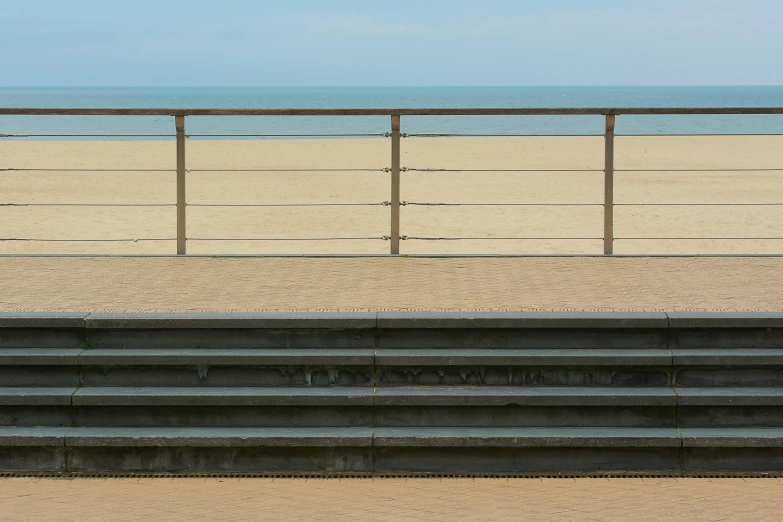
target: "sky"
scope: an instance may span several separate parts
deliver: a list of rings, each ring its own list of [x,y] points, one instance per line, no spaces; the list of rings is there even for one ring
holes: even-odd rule
[[[349,86],[728,85],[783,85],[783,0],[393,0],[187,0],[0,0],[0,86]]]

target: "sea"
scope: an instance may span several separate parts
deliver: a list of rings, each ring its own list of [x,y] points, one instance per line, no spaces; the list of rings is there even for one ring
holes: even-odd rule
[[[360,87],[156,88],[0,88],[0,107],[9,108],[414,108],[643,107],[783,107],[783,86],[673,87]],[[389,117],[342,117],[203,116],[186,118],[186,132],[193,139],[250,139],[343,138],[347,135],[376,135],[389,131]],[[49,139],[170,139],[174,132],[173,118],[165,116],[32,116],[0,115],[0,138],[6,140]],[[411,134],[548,135],[601,135],[605,126],[601,116],[404,116],[401,131]],[[704,134],[783,134],[783,115],[622,115],[617,117],[616,129],[617,135]]]

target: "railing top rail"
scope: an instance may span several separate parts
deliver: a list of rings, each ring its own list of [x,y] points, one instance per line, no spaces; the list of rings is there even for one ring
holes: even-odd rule
[[[388,116],[392,115],[443,116],[470,115],[667,115],[730,114],[743,115],[764,114],[783,114],[783,107],[708,107],[666,108],[659,107],[597,108],[359,108],[169,108],[0,108],[0,115],[104,115],[127,116]]]

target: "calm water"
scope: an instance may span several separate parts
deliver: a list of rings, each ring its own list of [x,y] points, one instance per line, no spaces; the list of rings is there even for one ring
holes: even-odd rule
[[[0,88],[0,107],[20,107],[197,108],[201,107],[244,108],[498,107],[628,107],[783,106],[783,87],[511,87],[387,88]],[[536,117],[497,116],[493,117],[403,117],[402,132],[423,133],[532,134],[602,134],[603,118],[596,116],[556,116]],[[188,117],[187,132],[191,134],[309,134],[380,133],[388,130],[388,117]],[[171,117],[0,116],[0,134],[172,134],[174,125]],[[783,133],[783,115],[761,116],[618,116],[617,134],[712,133]]]

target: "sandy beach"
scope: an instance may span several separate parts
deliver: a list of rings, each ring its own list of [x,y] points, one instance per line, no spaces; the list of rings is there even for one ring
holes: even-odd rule
[[[378,239],[335,241],[217,241],[209,238],[379,238],[389,234],[389,209],[381,203],[390,199],[390,175],[379,170],[390,165],[389,139],[191,141],[187,143],[188,254],[262,254],[266,253],[337,254],[388,254],[389,242]],[[478,206],[404,206],[401,211],[401,233],[406,236],[490,238],[533,237],[585,239],[402,241],[401,252],[407,254],[602,254],[603,137],[527,138],[409,138],[402,141],[402,165],[407,168],[469,170],[477,172],[403,172],[401,186],[402,200],[413,203],[470,203]],[[1,241],[0,254],[78,253],[105,254],[175,254],[175,144],[169,141],[0,141],[0,169],[70,169],[66,172],[0,171],[0,203],[15,203],[0,207],[0,238],[75,239],[139,239],[135,242],[55,242]],[[703,172],[699,169],[783,169],[783,136],[727,137],[691,137],[620,137],[616,138],[615,235],[619,238],[783,237],[783,206],[760,206],[783,203],[783,171],[743,171]],[[620,254],[783,253],[783,240],[655,240],[617,239],[614,250]],[[168,206],[20,206],[24,204],[136,204]],[[200,206],[318,204],[372,203],[368,206]],[[161,169],[165,172],[92,172],[88,169]],[[537,172],[486,172],[479,169],[543,169]],[[709,204],[682,206],[625,206],[636,203],[653,204],[672,203]],[[514,206],[518,204],[581,204],[577,206]],[[266,172],[227,172],[227,170],[262,169]],[[737,202],[744,206],[707,206]],[[329,172],[314,172],[307,169],[336,169]],[[361,173],[342,169],[373,169]]]

